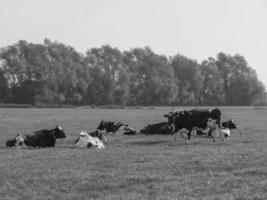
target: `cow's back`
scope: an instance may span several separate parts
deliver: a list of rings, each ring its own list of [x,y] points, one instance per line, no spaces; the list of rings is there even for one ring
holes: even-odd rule
[[[141,133],[148,134],[172,134],[172,132],[170,128],[169,127],[167,122],[159,122],[161,123],[151,124],[147,126],[143,129],[139,132]]]
[[[219,124],[220,124],[221,112],[218,108],[212,110],[204,109],[199,109],[187,110],[182,113],[176,120],[175,125],[176,123],[176,129],[180,129],[185,128],[190,130],[195,127],[202,128],[204,128],[203,129],[207,127],[207,121],[209,118],[216,119],[218,123]]]

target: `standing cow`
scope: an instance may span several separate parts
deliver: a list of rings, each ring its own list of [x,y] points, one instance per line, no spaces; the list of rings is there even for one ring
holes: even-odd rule
[[[171,112],[168,114],[164,115],[168,120],[169,127],[170,126],[172,126],[173,133],[175,134],[175,140],[179,132],[183,137],[183,132],[186,132],[187,136],[186,138],[188,142],[189,139],[190,141],[191,136],[191,132],[193,129],[196,130],[201,129],[199,130],[206,129],[207,127],[207,122],[209,118],[214,119],[216,124],[218,124],[218,127],[221,127],[221,111],[217,108],[216,108],[212,110],[201,109],[185,110],[175,112]],[[211,132],[209,132],[207,136],[211,136]]]

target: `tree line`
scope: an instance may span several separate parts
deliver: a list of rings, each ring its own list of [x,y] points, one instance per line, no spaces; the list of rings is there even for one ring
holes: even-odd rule
[[[35,105],[39,103],[47,104],[98,105],[116,104],[121,105],[224,105],[251,105],[265,94],[265,86],[259,81],[255,70],[250,67],[243,56],[237,54],[233,56],[223,53],[218,53],[216,58],[209,58],[199,63],[195,60],[179,54],[169,57],[157,54],[148,47],[142,48],[135,48],[123,52],[106,44],[99,48],[91,48],[84,54],[77,52],[74,48],[58,42],[45,39],[43,44],[30,43],[22,40],[15,44],[0,49],[0,103],[30,104]]]

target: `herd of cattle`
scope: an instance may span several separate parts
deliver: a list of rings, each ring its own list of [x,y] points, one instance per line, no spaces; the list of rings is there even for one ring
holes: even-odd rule
[[[197,137],[201,137],[212,138],[214,143],[218,137],[223,141],[226,138],[231,138],[231,129],[236,129],[237,127],[233,120],[229,120],[221,123],[221,113],[220,109],[216,108],[212,110],[201,109],[181,110],[169,113],[164,115],[169,121],[148,125],[139,131],[142,134],[173,134],[175,139],[179,133],[188,142],[192,136]],[[74,143],[74,146],[82,148],[86,148],[95,147],[99,149],[105,148],[104,144],[107,140],[105,135],[113,134],[122,128],[124,135],[136,135],[138,131],[126,124],[118,122],[101,121],[96,130],[92,132],[82,131]],[[56,143],[56,139],[67,138],[61,126],[56,126],[56,128],[49,130],[41,130],[25,135],[19,134],[14,138],[6,142],[6,147],[20,147],[24,145],[28,147],[54,147]]]

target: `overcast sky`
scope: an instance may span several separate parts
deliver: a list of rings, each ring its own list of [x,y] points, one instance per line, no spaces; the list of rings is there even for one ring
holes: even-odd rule
[[[200,61],[209,57],[215,57],[217,53],[224,52],[233,55],[238,53],[244,56],[251,67],[255,68],[260,79],[267,85],[267,0],[0,0],[0,48],[15,43],[21,39],[36,43],[43,43],[44,37],[73,46],[77,50],[84,53],[87,49],[108,44],[121,50],[127,50],[131,48],[149,46],[157,53],[172,56],[178,53]]]

